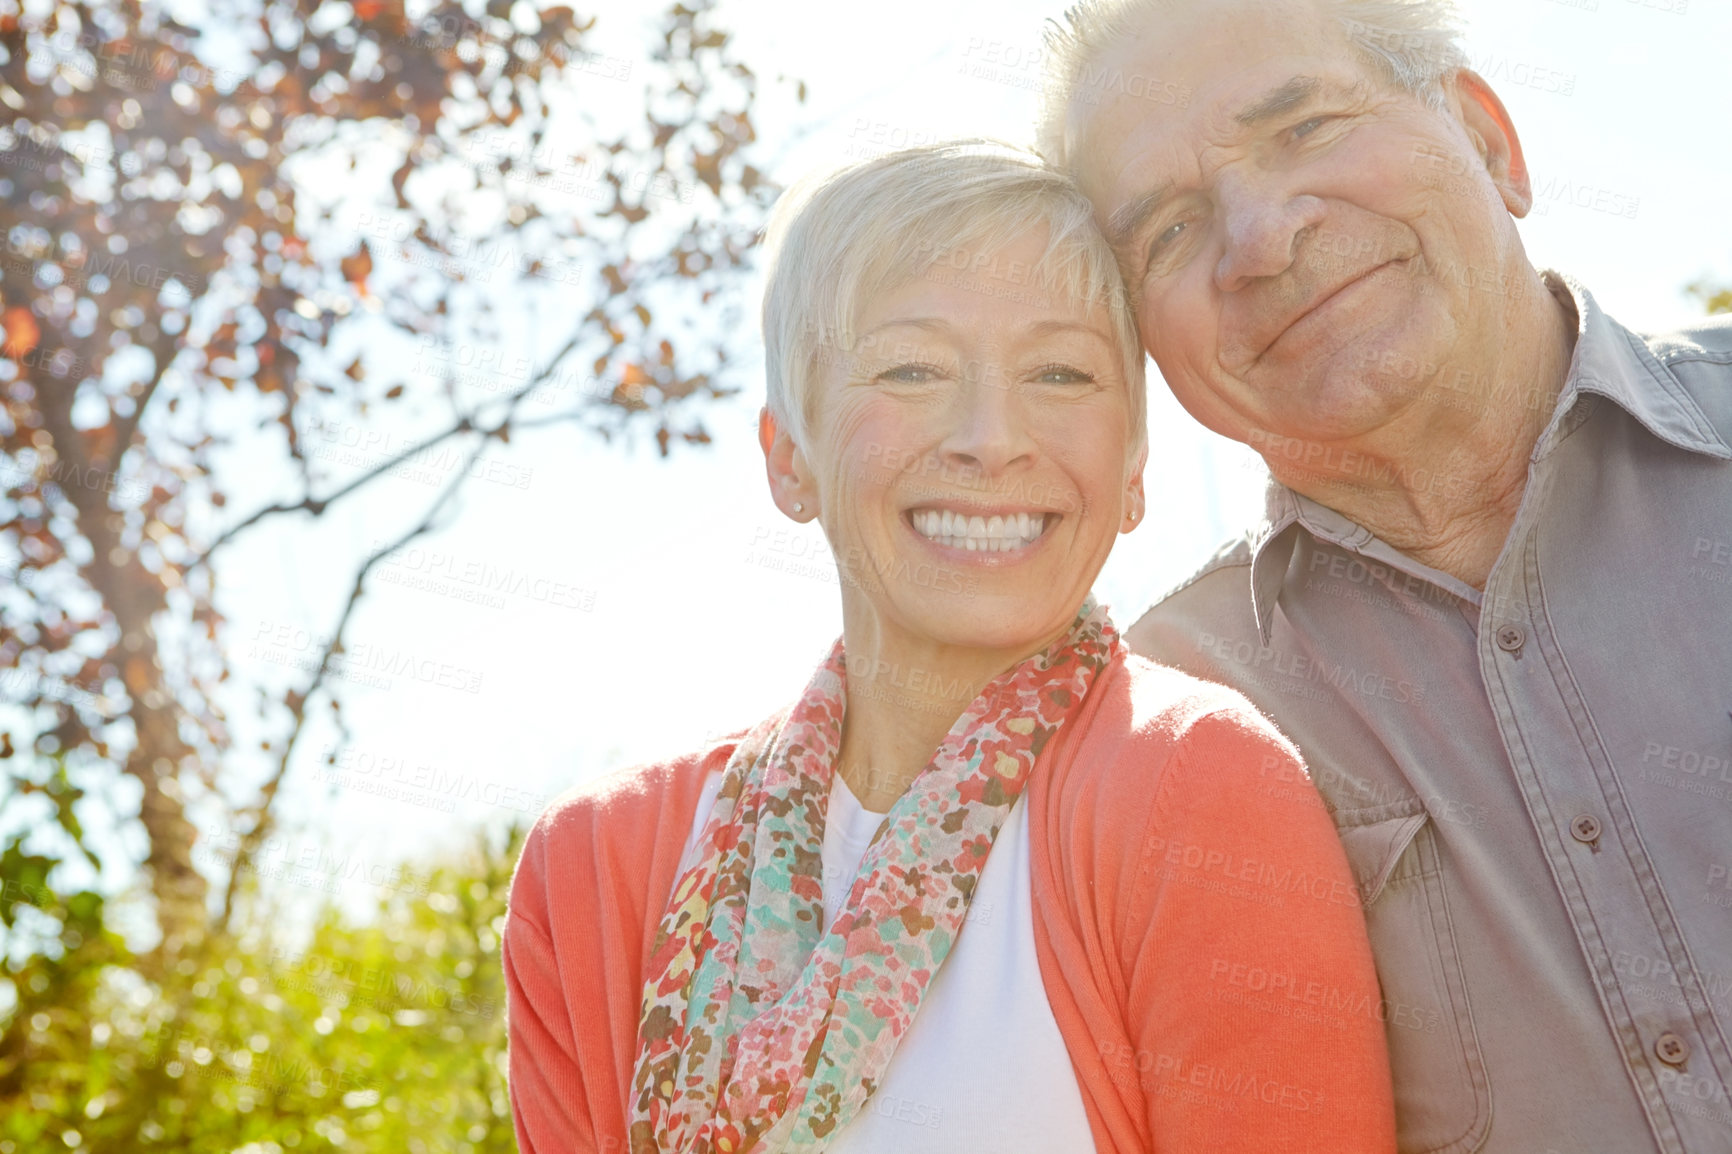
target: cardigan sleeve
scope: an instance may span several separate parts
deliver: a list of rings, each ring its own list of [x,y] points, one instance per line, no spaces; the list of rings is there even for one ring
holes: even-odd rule
[[[520,1154],[551,1154],[568,1151],[591,1154],[599,1149],[587,1099],[568,999],[576,992],[566,991],[547,922],[543,826],[537,824],[527,840],[514,877],[502,943],[502,962],[507,991],[508,1091]]]
[[[667,762],[625,770],[563,794],[540,816],[528,835],[512,881],[502,944],[502,962],[506,980],[509,1096],[521,1154],[621,1154],[629,1148],[627,1106],[634,1065],[645,961],[674,883],[705,778],[723,767],[732,748],[732,737],[706,750]]]
[[[1395,1150],[1393,1098],[1378,983],[1356,887],[1331,821],[1294,748],[1246,703],[1207,713],[1188,724],[1157,781],[1121,941],[1129,1043],[1107,1059],[1114,1079],[1135,1078],[1142,1091],[1154,1151],[1328,1152],[1334,1154]]]

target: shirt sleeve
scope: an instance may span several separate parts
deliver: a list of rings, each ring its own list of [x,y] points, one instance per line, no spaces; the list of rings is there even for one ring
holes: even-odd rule
[[[1158,1151],[1389,1153],[1395,1149],[1393,1100],[1379,988],[1357,890],[1329,815],[1292,746],[1247,705],[1208,714],[1190,724],[1158,781],[1123,938],[1130,1049],[1108,1057],[1114,1079],[1135,1078],[1143,1091],[1153,1148]]]

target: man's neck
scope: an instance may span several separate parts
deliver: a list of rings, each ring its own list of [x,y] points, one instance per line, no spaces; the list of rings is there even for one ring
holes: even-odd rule
[[[1342,514],[1418,562],[1483,590],[1511,531],[1525,493],[1532,451],[1548,424],[1565,383],[1573,353],[1577,322],[1572,299],[1543,289],[1532,297],[1531,312],[1505,331],[1505,349],[1512,351],[1492,372],[1480,372],[1477,366],[1451,365],[1438,378],[1475,381],[1475,389],[1443,398],[1441,382],[1422,409],[1398,427],[1334,446],[1323,457],[1336,467],[1295,471],[1277,456],[1268,462],[1277,481]]]

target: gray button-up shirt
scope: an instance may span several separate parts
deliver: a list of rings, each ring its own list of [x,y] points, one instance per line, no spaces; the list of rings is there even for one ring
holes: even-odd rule
[[[1402,1152],[1483,1150],[1509,1154],[1732,1152],[1732,552],[1732,317],[1664,337],[1638,337],[1606,316],[1580,286],[1566,280],[1581,322],[1567,384],[1533,453],[1520,513],[1483,594],[1406,556],[1344,517],[1281,486],[1272,486],[1266,521],[1149,610],[1128,635],[1137,651],[1245,692],[1299,745],[1332,812],[1360,886],[1383,989]]]

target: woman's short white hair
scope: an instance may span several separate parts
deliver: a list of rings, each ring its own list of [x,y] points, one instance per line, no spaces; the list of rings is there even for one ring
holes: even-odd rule
[[[817,387],[828,367],[855,351],[857,320],[872,297],[935,273],[977,283],[981,292],[1065,306],[1072,301],[1103,303],[1120,347],[1130,404],[1129,452],[1134,460],[1146,443],[1145,354],[1114,256],[1094,221],[1091,206],[1069,178],[1026,150],[990,140],[968,139],[897,151],[802,180],[778,201],[766,231],[767,275],[762,314],[769,410],[799,445],[809,444]],[[1030,267],[1000,264],[996,256],[1006,245],[1043,226],[1049,236],[1043,257]]]
[[[1057,167],[1068,169],[1075,163],[1069,153],[1084,103],[1099,103],[1089,99],[1090,92],[1116,91],[1124,78],[1108,77],[1099,62],[1105,52],[1146,31],[1155,15],[1214,0],[1080,0],[1047,27],[1045,57],[1047,76],[1037,136],[1040,154]],[[1394,85],[1417,95],[1434,108],[1443,108],[1443,78],[1469,63],[1461,42],[1460,18],[1451,0],[1315,0],[1324,13],[1338,21],[1358,53]],[[1152,98],[1173,103],[1164,89]]]

